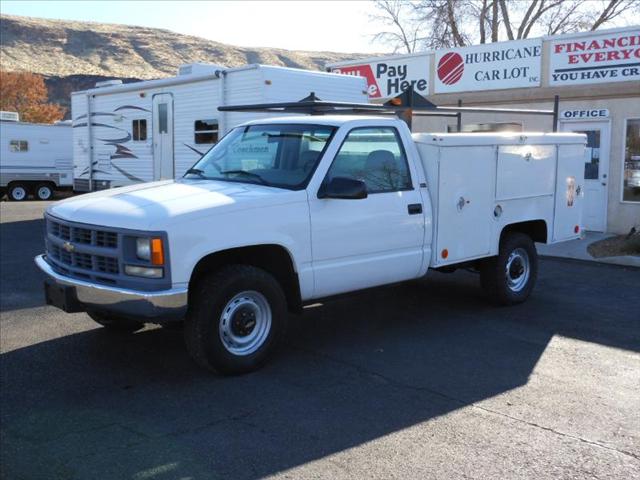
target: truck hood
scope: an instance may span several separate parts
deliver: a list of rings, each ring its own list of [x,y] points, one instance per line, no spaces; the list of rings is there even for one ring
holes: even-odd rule
[[[53,204],[46,210],[49,214],[64,220],[97,225],[142,230],[163,229],[168,220],[191,215],[205,216],[214,212],[228,212],[236,210],[300,201],[302,192],[244,183],[203,180],[168,180],[112,189],[76,196]]]

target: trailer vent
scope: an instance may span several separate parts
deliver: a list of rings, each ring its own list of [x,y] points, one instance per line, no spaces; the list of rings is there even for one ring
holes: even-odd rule
[[[224,70],[227,68],[221,65],[198,63],[193,63],[191,64],[185,64],[180,66],[178,70],[178,76],[197,75],[215,75],[217,71]]]
[[[3,121],[19,122],[19,114],[16,112],[4,111],[0,111],[0,120]]]
[[[122,80],[118,79],[109,79],[111,80],[99,81],[101,82],[96,82],[95,87],[97,88],[101,88],[113,86],[122,85],[123,84]]]

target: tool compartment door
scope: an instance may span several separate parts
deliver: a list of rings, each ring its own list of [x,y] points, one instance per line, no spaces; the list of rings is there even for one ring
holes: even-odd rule
[[[575,231],[575,227],[582,225],[584,190],[584,159],[585,149],[583,145],[564,144],[558,146],[558,155],[556,185],[556,191],[553,233],[553,242],[579,237],[579,233]]]
[[[443,265],[456,263],[469,259],[488,255],[490,251],[492,218],[492,205],[495,181],[495,146],[475,146],[469,147],[442,148],[439,166],[437,247],[433,257],[436,265]],[[446,249],[446,258],[442,255]]]

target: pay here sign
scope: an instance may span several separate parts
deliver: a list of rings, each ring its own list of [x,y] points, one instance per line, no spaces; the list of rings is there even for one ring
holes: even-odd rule
[[[430,60],[429,55],[418,55],[409,57],[401,57],[372,60],[366,63],[331,67],[331,71],[335,73],[354,75],[366,77],[368,85],[368,94],[371,99],[385,99],[397,96],[412,85],[415,92],[424,96],[428,96],[428,88],[429,66]]]

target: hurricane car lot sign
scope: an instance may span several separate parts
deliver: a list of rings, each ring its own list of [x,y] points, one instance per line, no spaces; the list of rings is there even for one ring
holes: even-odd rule
[[[549,54],[550,58],[549,79],[549,85],[569,85],[636,80],[640,80],[640,30],[594,35],[586,37],[573,37],[551,42]]]
[[[533,87],[540,85],[542,40],[538,39],[504,42],[438,51],[435,58],[435,93],[443,93]]]
[[[367,78],[369,97],[373,99],[383,99],[397,96],[407,89],[412,86],[415,92],[424,96],[428,95],[428,86],[430,55],[425,55],[384,59],[356,65],[335,66],[331,68],[332,72],[337,73],[361,76]]]

